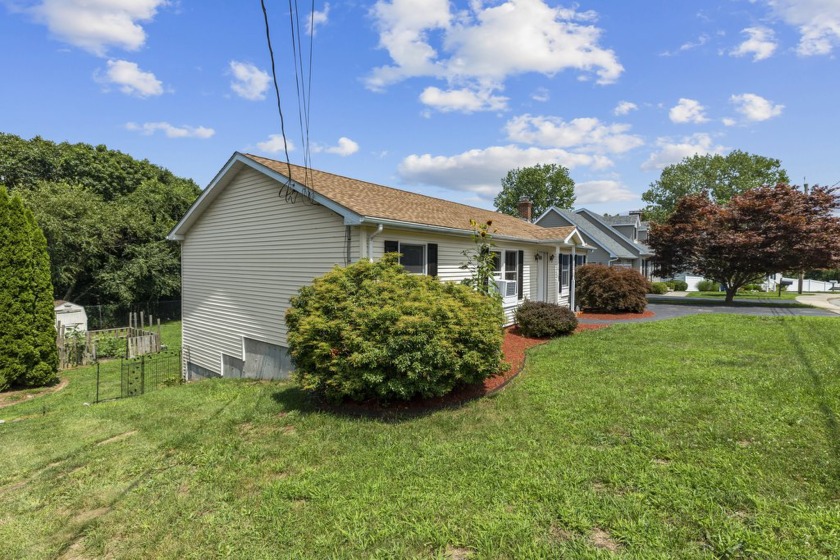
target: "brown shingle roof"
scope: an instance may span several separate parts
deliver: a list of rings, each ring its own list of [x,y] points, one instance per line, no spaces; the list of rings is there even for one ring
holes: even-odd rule
[[[496,230],[494,235],[532,240],[564,240],[574,231],[573,227],[544,228],[509,215],[358,180],[311,169],[305,172],[303,167],[291,165],[292,179],[353,212],[363,217],[383,219],[422,225],[471,231],[470,219],[482,223],[492,219],[492,229]],[[289,167],[287,163],[249,154],[244,154],[250,159],[283,176],[289,176]]]

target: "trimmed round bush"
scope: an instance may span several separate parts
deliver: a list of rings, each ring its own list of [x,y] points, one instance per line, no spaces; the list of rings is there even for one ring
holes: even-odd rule
[[[587,264],[576,268],[576,301],[578,306],[586,311],[609,313],[643,313],[647,303],[646,297],[649,282],[639,273],[629,268],[621,267],[610,267],[598,264]]]
[[[702,292],[706,292],[719,291],[719,284],[711,280],[704,279],[698,282],[697,285],[698,290]]]
[[[687,291],[688,287],[688,285],[686,281],[682,280],[673,280],[673,286],[671,286],[674,291]]]
[[[502,371],[503,311],[499,302],[460,284],[441,282],[432,277],[408,274],[397,261],[396,255],[387,255],[376,262],[360,261],[346,267],[337,267],[294,295],[286,315],[289,349],[295,364],[295,378],[303,388],[314,391],[334,403],[347,398],[357,401],[376,400],[380,402],[442,396],[461,385],[479,382]]]
[[[515,320],[523,336],[540,338],[547,337],[553,337],[570,334],[577,328],[578,321],[573,311],[567,307],[552,303],[527,300],[515,311]]]
[[[649,293],[653,294],[657,294],[659,295],[668,293],[669,288],[668,284],[664,282],[651,282],[650,285]]]

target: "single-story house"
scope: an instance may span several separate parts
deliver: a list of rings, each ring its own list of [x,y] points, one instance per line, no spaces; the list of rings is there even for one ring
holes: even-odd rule
[[[575,227],[542,228],[528,220],[251,155],[235,153],[167,237],[180,242],[182,259],[182,327],[186,372],[189,379],[212,376],[283,378],[294,368],[288,352],[284,316],[291,298],[299,289],[337,265],[345,265],[363,259],[376,259],[389,251],[400,252],[402,264],[412,273],[433,275],[444,281],[459,281],[470,275],[459,267],[466,261],[462,251],[474,248],[470,219],[480,223],[492,220],[493,239],[498,253],[497,283],[503,292],[506,320],[511,324],[514,310],[527,298],[573,306],[573,268],[562,265],[588,249]]]
[[[587,244],[594,248],[587,258],[587,262],[601,264],[608,266],[620,266],[634,269],[647,278],[651,277],[653,270],[649,259],[653,256],[653,251],[638,239],[638,233],[642,224],[638,215],[611,217],[602,216],[588,209],[568,210],[551,207],[535,220],[536,224],[545,227],[575,226]]]
[[[88,328],[88,320],[84,306],[62,300],[54,300],[54,306],[57,328],[64,327],[66,331],[86,332]]]

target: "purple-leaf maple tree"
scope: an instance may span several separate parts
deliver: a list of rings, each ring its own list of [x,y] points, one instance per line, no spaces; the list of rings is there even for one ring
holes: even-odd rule
[[[840,266],[840,217],[834,214],[840,207],[837,189],[815,186],[808,195],[791,186],[781,184],[774,187],[767,186],[753,189],[732,197],[727,203],[719,204],[711,200],[707,193],[686,196],[679,200],[673,213],[663,224],[651,224],[648,243],[655,252],[654,262],[658,274],[666,277],[682,272],[690,272],[720,283],[726,292],[726,302],[731,303],[739,288],[765,275],[779,272],[831,268]]]

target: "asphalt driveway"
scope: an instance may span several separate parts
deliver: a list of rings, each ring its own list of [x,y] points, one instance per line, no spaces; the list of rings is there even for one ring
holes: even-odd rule
[[[647,309],[656,315],[648,318],[616,320],[578,319],[581,324],[601,324],[647,322],[668,319],[690,315],[716,313],[763,316],[793,316],[816,317],[834,317],[840,319],[840,315],[824,309],[804,307],[798,307],[796,301],[776,300],[769,304],[752,305],[747,302],[737,302],[731,305],[727,305],[722,302],[710,301],[706,298],[674,297],[650,297]]]

